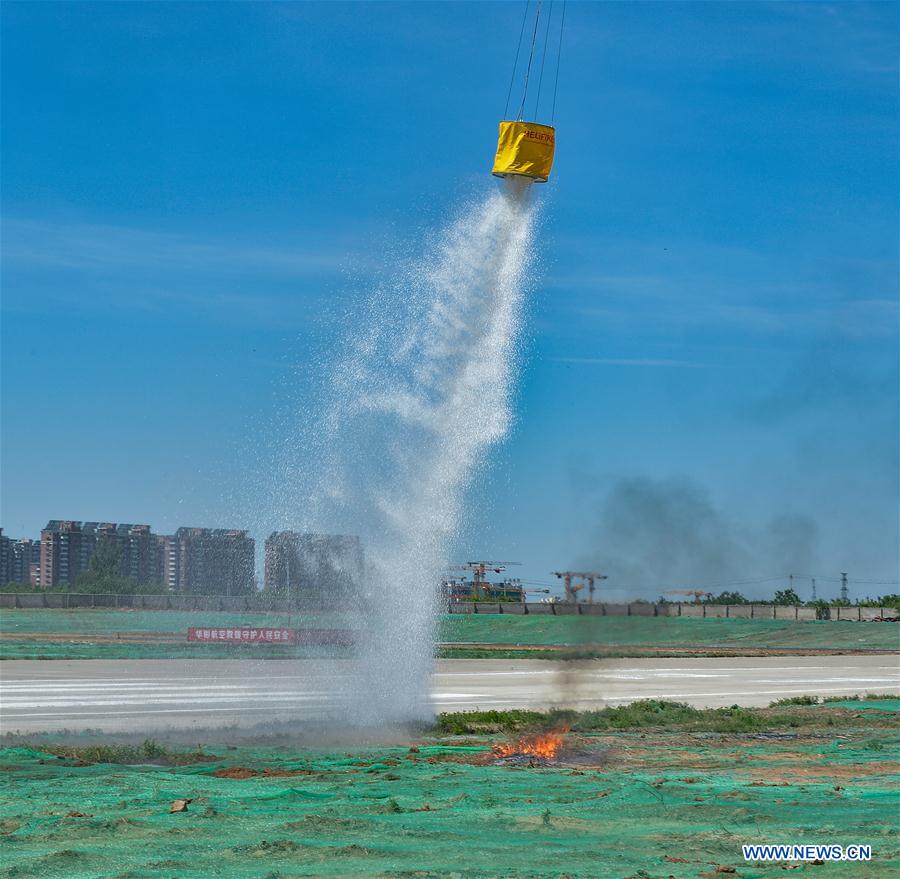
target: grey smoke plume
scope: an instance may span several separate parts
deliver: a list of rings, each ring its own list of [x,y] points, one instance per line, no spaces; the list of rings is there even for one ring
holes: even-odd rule
[[[816,570],[818,527],[811,517],[797,513],[779,513],[760,528],[732,519],[715,506],[704,486],[690,478],[653,479],[645,476],[617,480],[599,506],[599,514],[591,536],[593,547],[580,558],[578,563],[607,573],[609,595],[654,597],[662,590],[676,586],[701,587],[760,575]]]

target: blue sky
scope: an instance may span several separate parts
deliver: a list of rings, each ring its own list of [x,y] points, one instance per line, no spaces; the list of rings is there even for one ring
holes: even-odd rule
[[[569,3],[557,109],[558,144],[554,180],[542,190],[541,267],[531,302],[516,427],[472,492],[470,514],[453,555],[521,559],[524,578],[542,582],[556,568],[591,565],[610,571],[609,593],[657,595],[661,588],[798,574],[896,581],[898,565],[897,5],[886,3]],[[488,174],[522,12],[521,3],[315,4],[9,3],[3,5],[3,460],[2,526],[12,536],[35,536],[49,517],[148,522],[164,533],[184,523],[253,528],[259,538],[274,524],[266,479],[287,408],[303,401],[308,376],[340,331],[344,306],[455,213],[463,199],[495,185]],[[856,583],[856,595],[896,591],[896,586]],[[775,581],[741,588],[761,596]]]

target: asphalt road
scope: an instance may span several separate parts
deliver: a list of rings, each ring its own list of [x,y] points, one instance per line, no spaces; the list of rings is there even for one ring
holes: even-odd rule
[[[107,732],[150,732],[163,729],[201,729],[226,726],[250,728],[261,722],[315,722],[345,714],[341,696],[354,673],[351,662],[311,660],[221,660],[110,660],[4,661],[0,664],[0,732],[25,732],[98,729]],[[900,694],[900,666],[897,655],[801,657],[609,659],[570,663],[529,660],[439,660],[430,699],[436,711],[450,711],[495,708],[568,706],[584,709],[616,705],[648,697],[672,699],[703,707],[732,705],[759,706],[780,698],[801,695],[848,695],[870,692]]]

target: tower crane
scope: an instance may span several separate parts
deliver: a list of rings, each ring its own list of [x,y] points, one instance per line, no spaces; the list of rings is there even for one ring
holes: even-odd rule
[[[566,600],[575,603],[577,599],[577,593],[587,587],[589,592],[588,603],[593,604],[595,587],[595,581],[608,579],[607,575],[594,571],[553,571],[553,575],[563,580]],[[583,582],[573,584],[573,579],[581,580]]]
[[[489,572],[501,574],[507,567],[521,564],[520,562],[510,561],[483,561],[469,561],[464,564],[450,566],[448,570],[467,571],[472,573],[473,589],[473,595],[477,598],[482,598],[484,589],[487,585],[486,574]]]

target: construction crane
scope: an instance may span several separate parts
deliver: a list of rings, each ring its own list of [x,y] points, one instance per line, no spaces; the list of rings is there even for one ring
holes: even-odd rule
[[[563,580],[566,600],[570,602],[577,602],[577,593],[587,587],[589,592],[588,603],[593,604],[595,587],[595,581],[607,579],[607,575],[593,571],[553,571],[553,575]],[[573,584],[573,579],[583,580],[583,582]]]
[[[664,594],[667,595],[674,595],[693,596],[695,605],[701,603],[701,599],[705,597],[711,597],[712,593],[701,590],[681,589],[675,589],[671,590],[667,590]]]
[[[522,564],[518,562],[502,561],[469,561],[464,564],[450,566],[448,570],[463,571],[468,571],[472,573],[473,591],[473,596],[477,598],[483,597],[483,593],[488,584],[486,578],[487,572],[502,573],[507,567]]]

